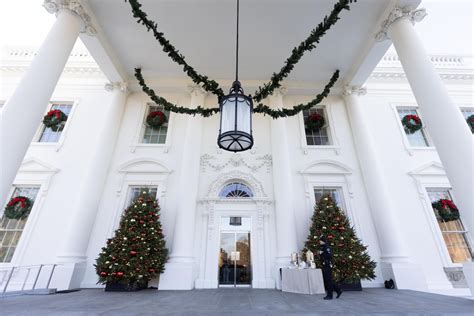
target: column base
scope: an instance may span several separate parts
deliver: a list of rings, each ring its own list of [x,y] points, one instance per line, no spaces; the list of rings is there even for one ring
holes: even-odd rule
[[[86,269],[86,261],[82,261],[80,262],[72,262],[60,263],[55,269],[55,271],[51,281],[50,288],[55,288],[59,291],[68,290],[73,290],[81,288],[81,284],[84,278],[85,273]]]
[[[402,262],[393,263],[382,262],[380,265],[382,272],[384,280],[393,279],[395,283],[396,289],[406,289],[420,291],[428,291],[427,282],[421,266],[417,264]]]
[[[160,275],[159,286],[159,290],[192,290],[194,287],[196,271],[194,261],[190,260],[186,262],[179,262],[171,260],[172,261],[165,264],[165,271]]]
[[[463,272],[470,290],[471,292],[471,296],[474,296],[474,262],[470,261],[472,262],[464,262],[463,265]]]

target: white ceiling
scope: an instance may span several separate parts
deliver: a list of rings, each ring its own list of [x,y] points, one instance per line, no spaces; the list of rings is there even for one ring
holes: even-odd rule
[[[148,13],[149,18],[157,22],[160,30],[164,32],[166,37],[186,56],[186,60],[199,72],[213,79],[227,81],[234,79],[235,63],[235,0],[141,0],[143,10]],[[241,80],[268,80],[272,73],[280,69],[294,46],[298,45],[322,19],[326,15],[330,13],[336,0],[240,0],[240,76]],[[340,21],[329,30],[315,50],[306,54],[288,78],[288,82],[297,82],[302,85],[321,86],[327,82],[336,68],[341,70],[341,83],[348,83],[354,80],[366,80],[358,73],[361,67],[373,68],[391,43],[374,44],[374,36],[387,12],[398,1],[390,0],[361,0],[351,5],[351,10],[342,12]],[[122,76],[131,80],[135,66],[142,67],[145,77],[162,80],[178,80],[187,78],[179,66],[172,62],[162,51],[160,46],[150,33],[132,17],[130,5],[122,0],[86,0],[85,2],[99,30],[100,41]],[[414,6],[418,5],[419,0],[405,0]],[[371,69],[363,70],[363,77],[370,74]],[[94,48],[88,47],[94,56]]]

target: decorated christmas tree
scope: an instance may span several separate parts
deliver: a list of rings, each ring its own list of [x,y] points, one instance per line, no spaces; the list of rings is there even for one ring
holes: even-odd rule
[[[324,195],[315,207],[309,234],[303,253],[310,249],[315,255],[316,266],[321,269],[321,263],[319,259],[319,239],[322,234],[326,237],[333,254],[332,262],[333,264],[333,277],[336,282],[345,283],[349,283],[356,282],[361,279],[374,279],[375,275],[374,271],[376,264],[369,256],[367,249],[356,236],[354,229],[351,226],[348,219],[329,195]]]
[[[101,252],[96,260],[96,271],[99,277],[98,283],[110,285],[117,284],[125,286],[126,290],[134,289],[145,286],[149,280],[156,278],[163,272],[168,253],[161,227],[158,202],[145,189],[139,196],[124,212],[121,219],[120,226],[115,232],[115,236],[107,240],[107,245],[103,247]]]

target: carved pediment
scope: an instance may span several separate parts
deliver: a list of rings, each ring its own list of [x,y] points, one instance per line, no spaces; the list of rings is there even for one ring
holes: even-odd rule
[[[20,172],[52,173],[56,173],[60,170],[46,163],[34,158],[29,158],[25,160],[24,160],[21,165],[19,171]]]
[[[303,174],[351,174],[353,169],[339,162],[330,160],[322,160],[320,161],[314,162],[302,169],[301,172]]]
[[[434,176],[445,176],[446,174],[444,169],[441,163],[433,161],[433,162],[428,163],[421,166],[407,173],[413,176],[421,176],[425,175]]]
[[[157,160],[149,158],[150,159],[137,159],[127,162],[123,164],[119,167],[118,172],[123,173],[171,173],[172,170],[167,167],[161,162]]]

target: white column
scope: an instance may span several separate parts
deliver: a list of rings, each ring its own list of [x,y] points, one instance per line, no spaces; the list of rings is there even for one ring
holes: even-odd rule
[[[356,87],[345,87],[344,96],[356,149],[368,196],[372,216],[376,230],[381,252],[381,263],[384,280],[395,279],[398,289],[426,289],[426,282],[419,266],[409,262],[408,254],[404,238],[401,232],[401,220],[398,216],[383,173],[383,167],[377,153],[375,144],[369,128],[370,123],[367,118],[367,112],[362,107],[359,101],[359,96],[364,95],[367,90]]]
[[[289,264],[291,257],[291,253],[299,251],[297,240],[295,216],[294,211],[291,162],[289,154],[286,119],[271,119],[271,136],[272,156],[273,164],[272,168],[273,172],[273,180],[275,203],[277,253],[277,266],[285,266]],[[269,99],[271,108],[283,108],[283,96],[284,90],[281,89],[273,94]]]
[[[180,192],[184,195],[179,197],[178,201],[174,231],[170,257],[163,274],[160,278],[159,288],[163,289],[186,290],[193,289],[196,275],[194,253],[194,242],[195,222],[199,181],[202,129],[202,118],[199,114],[195,116],[187,116],[186,121],[186,129],[183,147],[182,159],[180,168],[179,183]],[[198,86],[193,86],[189,88],[191,95],[191,102],[190,107],[194,108],[204,104],[207,93]]]
[[[116,143],[124,111],[128,93],[128,89],[125,83],[106,84],[106,90],[111,92],[111,100],[109,104],[105,104],[106,109],[100,110],[105,112],[105,119],[97,129],[96,137],[89,142],[89,150],[93,153],[85,169],[85,173],[79,186],[77,202],[69,211],[67,234],[61,237],[62,242],[59,246],[58,255],[58,262],[64,264],[65,269],[70,276],[70,283],[67,287],[68,289],[80,287],[87,257],[87,250],[90,237],[103,191]]]
[[[422,42],[414,28],[413,24],[423,19],[426,14],[424,9],[412,11],[408,8],[400,8],[396,7],[391,13],[378,36],[381,40],[389,36],[392,40],[423,117],[423,121],[436,148],[454,192],[455,199],[459,209],[463,223],[471,235],[471,240],[474,233],[474,198],[473,179],[474,175],[473,168],[474,161],[473,156],[474,143],[472,134],[458,106],[454,104],[449,95],[446,88],[426,52]]]
[[[0,204],[4,203],[18,170],[44,114],[46,108],[74,45],[81,30],[86,30],[90,33],[94,32],[93,28],[88,22],[88,18],[79,5],[70,5],[68,0],[59,5],[51,1],[45,1],[45,6],[49,12],[57,12],[57,19],[27,71],[13,94],[3,108],[0,119],[0,155],[1,159],[0,194]]]

